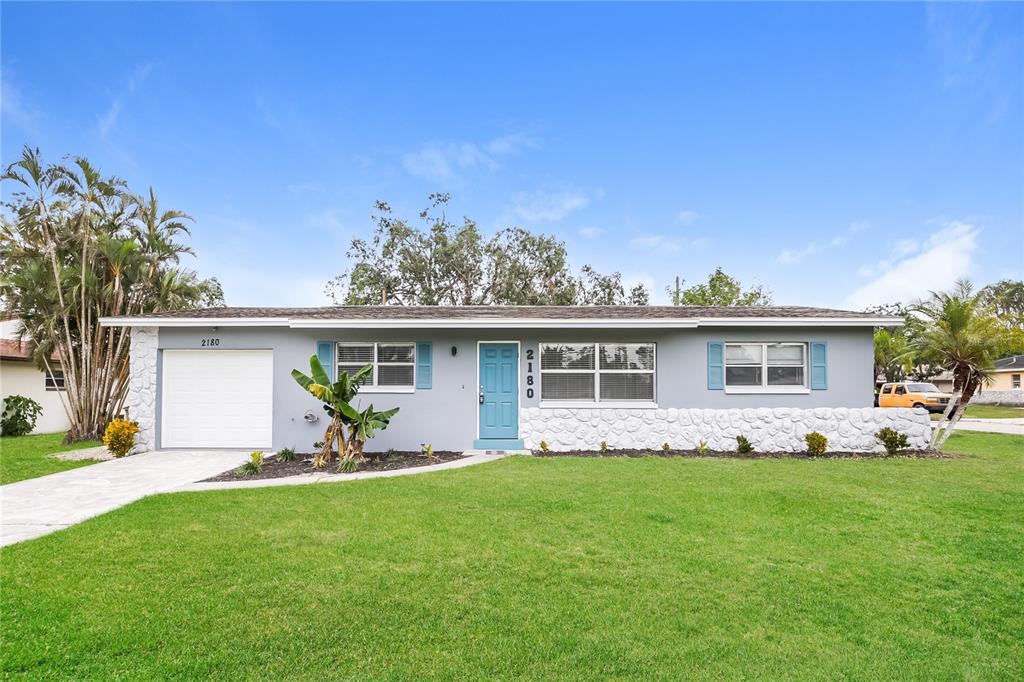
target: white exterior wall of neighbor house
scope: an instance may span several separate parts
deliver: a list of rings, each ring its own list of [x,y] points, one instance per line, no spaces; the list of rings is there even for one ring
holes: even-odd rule
[[[42,411],[36,423],[33,433],[53,433],[66,431],[70,425],[64,405],[65,391],[47,390],[45,384],[45,373],[38,369],[31,361],[11,360],[2,360],[0,364],[0,400],[12,395],[21,395],[36,401],[41,405]]]
[[[203,340],[215,336],[218,350],[271,350],[273,354],[272,448],[291,446],[307,452],[322,435],[325,422],[307,424],[302,416],[308,411],[323,416],[318,402],[303,392],[289,375],[293,367],[306,371],[318,341],[432,342],[433,348],[433,388],[396,393],[361,393],[359,400],[364,406],[372,402],[377,409],[401,408],[391,427],[376,437],[367,450],[416,449],[426,441],[438,449],[466,449],[477,436],[477,341],[520,341],[520,436],[531,447],[543,439],[567,449],[596,446],[603,439],[614,447],[658,447],[667,440],[675,447],[689,447],[702,437],[714,448],[735,448],[735,435],[745,432],[759,449],[803,450],[802,433],[816,429],[829,437],[833,448],[875,451],[874,433],[884,425],[909,433],[916,448],[927,443],[928,417],[908,411],[872,411],[872,337],[871,328],[830,328],[554,330],[548,329],[301,329],[226,326],[218,328],[140,327],[133,329],[128,404],[130,417],[140,422],[139,450],[160,446],[160,358],[164,350],[203,348]],[[541,405],[537,356],[542,343],[596,342],[653,342],[657,344],[656,404],[639,407]],[[768,393],[745,395],[707,388],[707,346],[708,340],[784,342],[819,340],[828,343],[828,389],[792,394]],[[533,384],[527,384],[529,350],[533,350]],[[534,386],[533,397],[526,397],[529,385]]]

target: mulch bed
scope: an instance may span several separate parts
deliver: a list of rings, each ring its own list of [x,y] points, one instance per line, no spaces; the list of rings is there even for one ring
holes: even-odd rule
[[[277,478],[316,473],[345,474],[337,471],[337,458],[331,463],[320,469],[314,469],[312,465],[313,453],[297,454],[295,461],[278,461],[275,455],[265,458],[260,473],[246,476],[234,469],[204,480],[208,482],[215,482]],[[395,470],[425,466],[451,461],[463,458],[462,452],[442,451],[434,451],[433,457],[427,457],[420,452],[402,452],[393,451],[384,453],[364,453],[365,458],[359,465],[358,472]]]
[[[804,452],[755,452],[744,454],[733,451],[718,451],[708,450],[702,453],[695,450],[674,450],[610,449],[606,452],[591,450],[576,450],[564,452],[533,450],[532,454],[539,457],[623,457],[632,458],[652,456],[669,458],[706,457],[752,459],[778,459],[785,458],[808,459],[870,459],[881,458],[885,459],[898,458],[948,459],[956,456],[947,453],[921,450],[906,450],[892,458],[885,452],[877,453],[830,451],[821,456],[811,456]]]

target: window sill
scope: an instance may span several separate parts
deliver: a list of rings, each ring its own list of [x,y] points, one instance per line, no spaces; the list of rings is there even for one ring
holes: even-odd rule
[[[775,386],[771,387],[725,387],[725,393],[730,394],[810,394],[810,389],[806,387],[796,387]]]
[[[358,394],[411,394],[415,392],[415,387],[361,387]]]
[[[657,409],[657,403],[645,402],[624,402],[564,401],[541,401],[539,407],[543,409],[653,409]]]

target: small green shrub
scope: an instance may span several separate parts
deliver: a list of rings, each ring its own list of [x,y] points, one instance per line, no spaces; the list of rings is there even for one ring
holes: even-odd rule
[[[664,442],[662,446],[662,449],[664,453],[668,453],[671,451],[671,447],[669,443],[668,442]]]
[[[884,447],[889,456],[893,456],[898,454],[903,450],[909,447],[909,440],[906,434],[897,431],[889,427],[885,427],[877,432],[875,437]]]
[[[544,453],[548,453],[550,451],[550,447],[546,441],[542,440],[539,445],[540,450]]]
[[[19,395],[11,395],[4,399],[2,417],[0,417],[0,436],[20,436],[28,434],[34,429],[42,408],[39,403],[27,397]]]
[[[277,454],[277,460],[284,462],[292,462],[296,460],[297,456],[296,451],[292,448],[288,447],[280,450]]]
[[[807,446],[807,451],[810,456],[821,456],[825,454],[828,444],[828,439],[821,433],[815,431],[805,435],[804,439]]]
[[[709,449],[707,442],[703,439],[701,439],[696,446],[696,451],[700,454],[706,454]]]
[[[609,449],[607,442],[604,440],[602,440],[599,445],[599,451],[602,453],[606,453],[610,450]]]
[[[255,451],[250,454],[249,460],[242,464],[237,470],[238,473],[243,476],[251,476],[259,474],[262,469],[264,455],[262,451]]]
[[[753,451],[753,447],[749,440],[744,436],[741,435],[736,437],[737,445],[737,449],[738,453],[743,454],[748,454]]]
[[[425,443],[421,445],[421,454],[429,458],[433,458],[434,451],[431,443]]]
[[[102,440],[108,451],[116,458],[124,457],[131,451],[135,444],[135,437],[139,430],[139,426],[137,422],[116,418],[107,425]]]
[[[354,457],[341,457],[336,470],[341,473],[352,473],[358,470],[358,463]]]

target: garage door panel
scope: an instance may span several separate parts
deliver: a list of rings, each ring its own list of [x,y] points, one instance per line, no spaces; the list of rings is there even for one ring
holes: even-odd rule
[[[163,354],[161,443],[163,447],[215,447],[270,448],[272,439],[272,412],[273,364],[272,351],[209,350],[205,351],[165,350]]]

